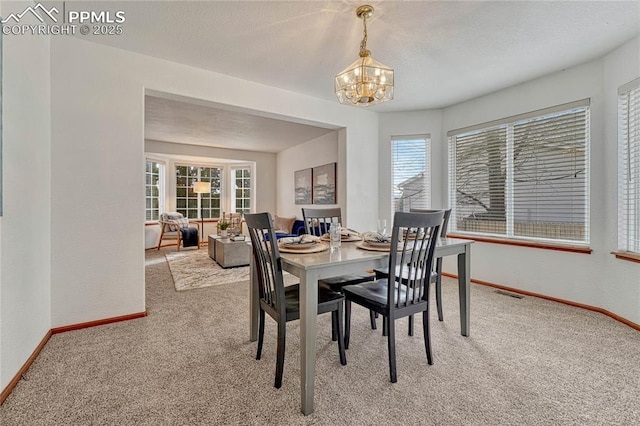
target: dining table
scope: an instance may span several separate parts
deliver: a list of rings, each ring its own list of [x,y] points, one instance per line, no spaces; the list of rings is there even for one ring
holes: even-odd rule
[[[314,390],[316,351],[316,328],[318,289],[318,280],[353,273],[361,273],[368,270],[389,266],[389,251],[367,250],[359,247],[357,243],[342,243],[339,249],[330,249],[314,253],[280,253],[283,270],[299,278],[300,284],[300,356],[301,410],[304,415],[310,415],[314,409]],[[434,254],[435,258],[457,255],[457,263],[461,335],[470,336],[470,261],[472,240],[452,238],[439,238]],[[251,256],[250,315],[250,341],[256,341],[258,333],[259,301],[256,270],[253,257]]]

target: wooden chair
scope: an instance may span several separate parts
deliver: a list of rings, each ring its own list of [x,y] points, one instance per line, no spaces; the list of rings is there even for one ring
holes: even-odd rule
[[[200,233],[199,230],[200,223],[192,223],[187,219],[184,218],[183,214],[176,212],[170,213],[162,213],[160,216],[159,224],[161,228],[160,236],[158,241],[157,250],[159,250],[164,239],[176,240],[177,244],[177,248],[178,252],[183,244],[181,228],[186,227],[193,227],[189,225],[195,224],[198,231],[198,237]],[[199,236],[198,238],[197,250],[200,248]]]
[[[332,224],[342,223],[340,208],[322,208],[318,209],[310,208],[302,208],[302,212],[306,233],[320,237],[324,234],[328,233]],[[374,280],[375,276],[372,274],[363,272],[362,274],[351,274],[323,279],[317,281],[321,287],[325,287],[336,292],[341,292],[342,288],[347,285],[351,285]],[[332,337],[334,341],[338,338],[336,331],[336,324],[333,324],[333,328]],[[372,329],[375,328],[375,321],[374,314],[372,311],[371,316]]]
[[[358,304],[387,318],[387,329],[390,382],[395,383],[397,379],[395,344],[395,320],[422,312],[426,355],[428,364],[433,364],[430,336],[429,311],[429,286],[435,248],[444,213],[440,211],[435,213],[411,213],[399,212],[395,213],[392,231],[390,256],[388,270],[393,272],[387,277],[375,281],[342,287],[345,298],[345,347],[349,348],[351,313],[352,302]],[[415,239],[405,239],[401,242],[400,238],[404,232],[415,233]],[[401,246],[399,250],[394,249]]]
[[[256,268],[259,299],[259,322],[257,351],[256,360],[260,359],[264,340],[265,312],[275,320],[278,326],[276,371],[274,387],[280,388],[282,384],[285,351],[286,333],[286,323],[300,318],[299,284],[284,287],[281,259],[270,213],[259,213],[257,214],[246,214],[245,218],[253,249],[254,262]],[[317,314],[332,312],[333,322],[338,324],[337,332],[340,363],[346,366],[346,356],[345,351],[342,320],[344,295],[319,286]]]
[[[436,284],[436,300],[438,316],[439,321],[443,321],[442,292],[442,258],[436,258],[436,269],[435,273],[431,275],[431,282]],[[446,210],[443,210],[444,214],[443,218],[443,222],[440,229],[440,237],[446,237],[451,212],[451,208]],[[384,278],[388,275],[388,270],[383,269],[374,270],[377,279]],[[441,211],[442,210],[422,209],[410,209],[410,212],[415,213],[432,213]],[[408,334],[413,336],[414,332],[414,325],[413,316],[410,316],[408,326]],[[385,327],[383,324],[383,334],[386,334]]]
[[[442,257],[436,259],[436,274],[432,276],[432,282],[435,282],[436,286],[436,300],[438,316],[439,321],[443,321],[442,294]],[[440,231],[440,237],[445,238],[448,231],[448,225],[451,213],[451,209],[444,210],[443,220]],[[411,209],[410,212],[421,213],[432,213],[440,211],[438,210],[415,209]]]

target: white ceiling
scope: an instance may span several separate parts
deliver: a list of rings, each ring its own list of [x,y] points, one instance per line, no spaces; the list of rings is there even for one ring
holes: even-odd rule
[[[297,123],[284,119],[270,118],[256,112],[249,112],[224,106],[214,106],[205,102],[160,94],[154,94],[145,96],[145,139],[187,144],[229,148],[233,149],[276,153],[298,144],[306,142],[335,130],[335,128],[327,128],[316,125]]]
[[[597,58],[640,33],[640,1],[371,1],[376,13],[369,23],[368,47],[375,59],[395,69],[395,100],[370,108],[379,112],[442,108]],[[355,9],[364,1],[266,1],[68,2],[79,9],[125,11],[124,35],[80,37],[104,44],[334,101],[333,76],[356,59],[362,34],[362,21],[355,16]],[[223,128],[226,116],[221,112],[216,124],[208,126],[207,131],[217,130],[229,136],[246,137],[238,127]],[[172,102],[159,102],[158,111],[151,111],[151,116],[167,114]],[[192,126],[186,136],[198,141],[201,137]],[[147,130],[156,135],[170,130],[153,127]],[[234,117],[243,126],[249,126],[249,121]],[[172,137],[179,137],[177,126]],[[193,107],[185,107],[195,115]]]

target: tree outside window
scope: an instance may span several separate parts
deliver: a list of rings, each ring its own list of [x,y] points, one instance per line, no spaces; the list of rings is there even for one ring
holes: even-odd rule
[[[392,142],[392,211],[408,212],[412,208],[426,209],[430,207],[429,150],[429,136],[423,137],[393,137]]]
[[[251,212],[251,172],[250,168],[237,168],[233,170],[234,184],[232,202],[232,207],[234,212],[243,214]]]
[[[164,163],[156,162],[157,161],[147,160],[145,167],[145,201],[146,205],[145,210],[145,221],[155,221],[159,219],[159,215],[161,211],[164,211],[164,173],[165,167]]]
[[[558,240],[588,243],[588,166],[589,106],[579,106],[513,121],[450,135],[450,201],[454,211],[452,229],[456,231],[511,237]]]
[[[200,218],[201,214],[203,219],[213,218],[217,218],[221,216],[221,201],[222,169],[215,167],[207,167],[183,165],[176,165],[176,210],[181,213],[187,218]],[[193,184],[198,181],[211,182],[211,193],[207,194],[201,194],[200,198],[193,190]]]

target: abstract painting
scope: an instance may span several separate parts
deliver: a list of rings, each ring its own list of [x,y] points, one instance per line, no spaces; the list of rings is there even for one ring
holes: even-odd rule
[[[330,163],[325,165],[316,167],[313,168],[313,204],[336,204],[336,163]]]

